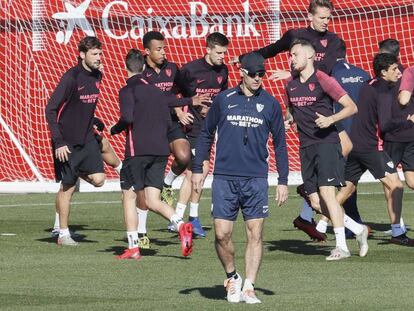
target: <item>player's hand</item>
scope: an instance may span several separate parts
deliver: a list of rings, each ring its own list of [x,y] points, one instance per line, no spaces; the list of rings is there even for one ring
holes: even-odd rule
[[[316,125],[320,128],[327,128],[332,125],[334,120],[333,120],[332,116],[326,117],[322,115],[317,112],[316,111],[316,115],[319,117],[315,120]]]
[[[286,185],[278,185],[276,189],[276,195],[275,199],[277,203],[277,206],[280,207],[287,201],[288,197],[288,186]]]
[[[203,174],[201,173],[193,173],[191,178],[193,189],[194,189],[196,193],[200,193],[202,189],[203,185]]]
[[[211,97],[207,94],[203,94],[199,95],[196,95],[192,97],[192,105],[195,106],[207,107],[208,106],[204,103],[210,103],[212,102]]]
[[[292,126],[294,122],[293,116],[289,113],[284,122],[285,130],[286,132],[291,129]]]
[[[414,114],[410,115],[408,115],[407,117],[407,121],[408,120],[414,123]]]
[[[203,118],[205,118],[207,116],[208,112],[210,109],[209,107],[203,107],[200,113]]]
[[[272,75],[268,78],[269,80],[274,81],[285,80],[291,78],[291,72],[286,70],[271,70]]]
[[[182,111],[181,112],[177,112],[177,116],[181,124],[186,125],[192,124],[194,119],[194,116],[190,113]]]
[[[69,155],[71,152],[68,147],[69,146],[65,146],[67,145],[60,147],[55,150],[55,155],[58,160],[62,162],[65,162],[69,160]]]
[[[114,124],[113,124],[108,127],[108,131],[109,135],[114,135],[112,132],[112,128],[116,125]]]
[[[98,68],[98,69],[102,74],[104,71],[104,66],[101,62]]]
[[[230,65],[235,65],[239,63],[240,63],[239,56],[236,56],[231,60],[229,62]]]
[[[105,129],[105,125],[99,118],[95,117],[94,116],[93,123],[94,125],[97,130],[101,132]]]
[[[288,131],[289,131],[293,123],[293,121],[289,120],[285,120],[284,123],[286,133]]]

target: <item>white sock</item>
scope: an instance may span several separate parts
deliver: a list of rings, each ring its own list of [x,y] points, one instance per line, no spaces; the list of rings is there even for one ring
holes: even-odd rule
[[[356,235],[357,235],[361,234],[364,228],[363,225],[360,224],[356,222],[351,218],[345,214],[344,215],[344,223],[345,227],[351,231]]]
[[[175,214],[173,214],[170,219],[170,222],[173,223],[174,227],[178,232],[182,224],[184,224],[183,220],[182,219],[179,215]]]
[[[300,216],[301,218],[309,222],[312,222],[313,213],[313,209],[308,205],[306,201],[304,201],[303,204],[302,211],[301,209]]]
[[[176,208],[175,210],[176,214],[182,218],[183,218],[187,205],[179,202],[177,202]]]
[[[148,210],[143,210],[139,208],[137,208],[138,219],[138,223],[137,232],[141,234],[146,234],[147,232],[146,228],[147,220]]]
[[[189,216],[192,217],[198,217],[198,211],[199,203],[196,203],[190,202],[190,207]]]
[[[396,237],[405,233],[405,232],[401,226],[400,224],[391,224],[392,234],[393,237]]]
[[[136,231],[127,231],[128,244],[128,248],[130,249],[139,247],[138,246],[138,232]]]
[[[70,233],[69,228],[65,228],[67,229],[60,229],[59,232],[59,238],[61,238],[65,236],[70,236]]]
[[[120,161],[120,164],[116,167],[114,169],[118,174],[119,175],[122,168],[122,161]]]
[[[59,215],[60,214],[56,212],[55,215],[55,221],[53,229],[55,230],[59,230],[60,226]]]
[[[319,221],[316,227],[316,230],[321,233],[326,233],[328,224],[327,222],[323,220],[319,220]]]
[[[405,231],[404,232],[408,231],[406,229],[406,227],[404,223],[402,216],[400,219],[400,224],[401,228]]]
[[[334,228],[334,230],[336,241],[336,247],[338,247],[342,249],[342,250],[349,251],[346,243],[345,232],[345,228],[343,227],[337,227],[339,228]]]
[[[245,279],[244,284],[242,291],[249,290],[254,290],[254,288],[253,284],[249,279]]]
[[[167,174],[164,179],[164,183],[169,186],[171,186],[173,182],[178,176],[179,175],[176,175],[171,169]]]

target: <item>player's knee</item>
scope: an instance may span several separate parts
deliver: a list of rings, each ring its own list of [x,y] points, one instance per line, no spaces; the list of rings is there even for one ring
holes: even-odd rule
[[[104,174],[100,174],[96,176],[93,176],[92,181],[91,179],[92,184],[96,187],[102,187],[104,185],[105,181],[105,176]]]
[[[190,152],[186,152],[185,150],[180,150],[175,156],[175,160],[180,168],[186,168],[189,164],[191,160],[191,157]]]
[[[409,188],[413,190],[414,190],[414,179],[408,178],[406,178],[406,183]]]
[[[226,244],[230,242],[231,240],[231,233],[229,232],[218,232],[216,231],[215,237],[216,243],[221,244]]]

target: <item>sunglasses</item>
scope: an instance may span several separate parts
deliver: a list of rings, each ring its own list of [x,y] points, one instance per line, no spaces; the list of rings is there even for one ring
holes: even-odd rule
[[[249,72],[245,69],[242,68],[241,70],[247,75],[252,78],[255,78],[257,76],[261,78],[265,76],[264,75],[267,73],[265,71]]]

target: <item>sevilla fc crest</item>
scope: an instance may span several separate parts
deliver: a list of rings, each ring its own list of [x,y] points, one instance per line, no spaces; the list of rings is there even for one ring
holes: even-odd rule
[[[327,39],[322,39],[324,40],[320,40],[321,45],[326,48],[328,43]]]
[[[97,88],[99,89],[100,87],[100,82],[97,82],[95,83]]]
[[[314,83],[310,83],[309,86],[310,91],[313,91],[315,88],[315,84]]]
[[[217,81],[220,85],[222,83],[223,79],[223,77],[222,76],[218,76],[217,79]]]
[[[258,112],[260,112],[264,109],[264,105],[259,103],[256,103],[256,108]]]
[[[171,77],[172,73],[171,69],[166,69],[166,75],[169,77]]]

